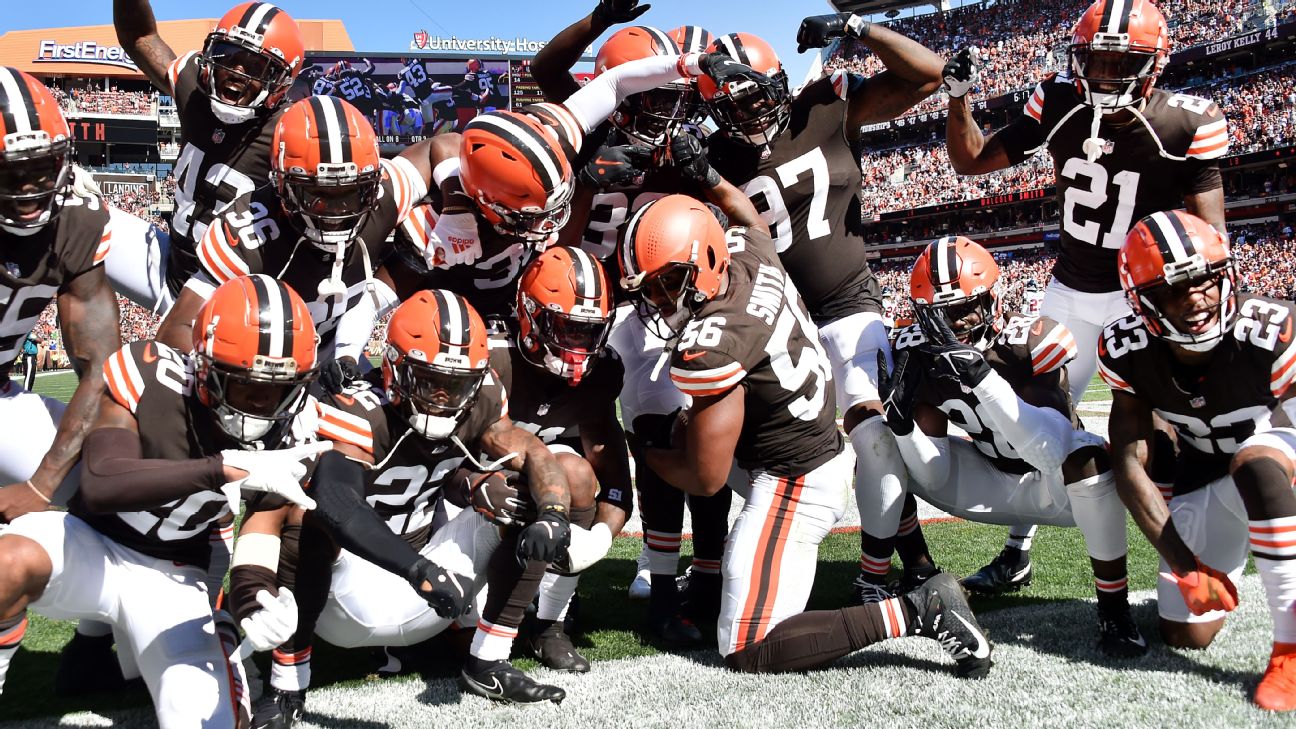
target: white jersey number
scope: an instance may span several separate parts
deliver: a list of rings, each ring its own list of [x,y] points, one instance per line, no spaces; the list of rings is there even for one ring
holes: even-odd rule
[[[1110,182],[1117,187],[1117,207],[1110,229],[1104,233],[1099,222],[1092,220],[1081,222],[1077,219],[1077,207],[1094,211],[1106,204],[1109,198],[1109,172],[1101,165],[1078,157],[1067,160],[1061,172],[1063,177],[1075,181],[1085,177],[1088,181],[1088,189],[1081,185],[1074,185],[1067,188],[1064,193],[1062,214],[1064,231],[1075,239],[1105,248],[1118,250],[1124,242],[1132,221],[1140,177],[1139,173],[1126,170],[1110,176]]]

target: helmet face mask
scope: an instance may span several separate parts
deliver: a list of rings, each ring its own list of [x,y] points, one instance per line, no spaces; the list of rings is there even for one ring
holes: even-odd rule
[[[960,342],[984,351],[989,348],[1002,328],[1003,313],[999,288],[1000,271],[991,254],[979,244],[963,236],[946,236],[929,244],[915,262],[910,277],[910,298],[915,312],[925,315],[917,317],[920,323],[929,315],[938,316],[946,322]]]
[[[507,238],[533,245],[543,244],[560,231],[568,222],[572,213],[571,203],[574,187],[567,184],[558,200],[547,210],[513,210],[501,204],[484,199],[477,199],[479,210],[496,232]]]
[[[626,135],[639,142],[656,147],[665,147],[676,130],[686,123],[694,121],[700,110],[696,92],[691,86],[680,83],[661,87],[630,96],[622,104],[612,117],[613,123]]]
[[[612,319],[612,286],[601,263],[589,253],[575,247],[552,247],[529,263],[519,279],[517,297],[517,351],[530,363],[566,380],[574,388],[596,366],[609,336]]]
[[[1092,45],[1074,45],[1069,48],[1070,67],[1074,76],[1083,89],[1083,97],[1088,105],[1105,109],[1119,109],[1139,103],[1149,92],[1158,72],[1159,55],[1155,52],[1118,51],[1100,50]]]
[[[519,314],[527,319],[536,351],[533,355],[530,348],[524,345],[521,350],[528,359],[551,373],[569,380],[575,385],[590,371],[598,355],[605,347],[611,326],[610,318],[585,318],[541,306],[533,299],[523,294],[523,306]]]
[[[998,330],[997,323],[999,319],[997,299],[993,292],[985,291],[973,296],[934,304],[924,304],[914,303],[914,308],[932,312],[943,318],[961,343],[984,350],[991,344]]]
[[[62,195],[71,179],[72,171],[70,142],[61,140],[46,147],[37,154],[9,153],[0,158],[0,224],[10,228],[24,229],[42,227],[58,216],[62,206]]]
[[[295,216],[309,239],[327,248],[351,241],[356,237],[378,205],[381,188],[381,173],[375,170],[356,177],[352,169],[353,181],[327,184],[323,178],[300,174],[280,174],[283,204],[286,211]]]
[[[740,85],[736,88],[718,91],[707,103],[717,124],[726,135],[757,147],[769,146],[785,131],[790,121],[791,111],[791,100],[786,74],[781,70],[772,78],[775,82],[774,88],[769,93],[753,84]]]
[[[245,2],[228,11],[218,22],[216,28],[206,38],[202,52],[198,57],[200,85],[209,98],[213,114],[224,124],[241,124],[276,106],[286,94],[302,64],[304,45],[300,30],[289,15],[270,3]]]
[[[281,432],[301,411],[306,402],[307,391],[317,372],[296,373],[296,363],[289,358],[270,367],[268,362],[259,363],[250,370],[231,367],[198,353],[198,370],[212,404],[218,426],[235,441],[246,446],[262,442],[273,432]],[[284,374],[266,374],[276,370]]]
[[[638,294],[635,303],[637,313],[653,333],[660,338],[668,340],[678,335],[694,314],[694,307],[708,299],[696,288],[697,266],[688,263],[674,262],[646,276],[639,287],[627,290]]]

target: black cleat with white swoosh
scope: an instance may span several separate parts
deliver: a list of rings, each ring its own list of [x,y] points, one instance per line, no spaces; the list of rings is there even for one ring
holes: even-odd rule
[[[502,703],[532,703],[544,701],[551,701],[558,705],[565,697],[565,691],[559,687],[538,683],[507,661],[481,661],[471,658],[460,674],[460,684],[468,692]],[[480,668],[476,670],[474,664],[479,664]]]
[[[984,678],[992,666],[992,647],[971,610],[957,578],[950,573],[942,571],[902,598],[910,601],[916,612],[915,624],[913,634],[936,640],[947,653],[957,661],[956,674],[962,678]]]
[[[1032,581],[1033,571],[1029,553],[1006,546],[992,561],[973,574],[965,578],[962,582],[964,588],[977,594],[990,596],[1014,592],[1030,585]]]

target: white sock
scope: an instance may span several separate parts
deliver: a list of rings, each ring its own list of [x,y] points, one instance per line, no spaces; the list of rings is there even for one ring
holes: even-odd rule
[[[471,645],[470,655],[484,661],[496,661],[507,660],[511,653],[513,642],[517,635],[517,629],[493,624],[483,619],[478,621],[478,626]]]
[[[1266,597],[1274,623],[1274,643],[1296,643],[1296,558],[1296,515],[1265,520],[1249,521],[1250,546],[1255,563],[1265,589]]]

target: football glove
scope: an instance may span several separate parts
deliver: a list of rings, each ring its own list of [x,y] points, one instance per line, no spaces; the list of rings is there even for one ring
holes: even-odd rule
[[[895,435],[907,435],[912,433],[915,425],[913,415],[918,388],[922,377],[922,367],[910,362],[913,353],[909,350],[903,350],[895,355],[894,368],[888,372],[885,353],[879,349],[877,356],[878,388],[886,423]]]
[[[410,567],[407,578],[411,586],[441,618],[453,619],[467,612],[471,604],[472,596],[472,581],[464,576],[442,568],[426,558],[421,558]]]
[[[753,86],[771,92],[776,86],[775,82],[767,76],[736,60],[724,53],[713,52],[704,54],[698,59],[698,64],[703,73],[712,79],[716,86],[726,94],[736,95],[744,91],[744,87]]]
[[[798,53],[803,53],[810,48],[822,48],[828,46],[832,41],[847,35],[857,38],[867,37],[872,24],[862,17],[851,13],[839,13],[808,17],[803,20],[797,32]]]
[[[471,264],[481,257],[483,251],[475,216],[469,212],[463,213],[444,213],[438,219],[432,232],[428,247],[428,253],[431,257],[430,266],[440,268],[448,268],[452,266]]]
[[[641,447],[668,450],[672,450],[677,423],[683,415],[683,408],[677,408],[667,415],[645,415],[635,419],[635,434]]]
[[[646,170],[652,161],[652,148],[640,145],[609,145],[600,148],[579,172],[579,182],[599,190],[642,186],[646,175]]]
[[[1238,606],[1238,592],[1228,575],[1206,565],[1198,560],[1194,571],[1184,575],[1162,572],[1161,576],[1174,582],[1181,593],[1188,608],[1195,615],[1202,615],[1213,610],[1232,611]]]
[[[351,357],[340,357],[332,360],[321,369],[319,380],[321,385],[327,393],[340,394],[363,376],[358,365]]]
[[[650,4],[638,5],[638,0],[600,0],[593,13],[595,20],[605,25],[622,24],[632,22],[648,11],[651,6]]]
[[[91,172],[77,165],[74,164],[71,188],[74,193],[81,197],[102,197],[103,193],[98,185]]]
[[[708,190],[720,184],[721,178],[711,165],[701,142],[695,135],[686,131],[679,131],[671,140],[667,155],[666,162],[677,170],[683,178],[696,183]]]
[[[933,359],[931,370],[934,376],[953,380],[970,389],[980,384],[992,371],[982,352],[974,347],[960,343],[943,315],[926,307],[916,307],[915,315],[927,341],[923,346],[924,350],[931,354]]]
[[[298,609],[294,594],[286,587],[280,587],[278,596],[274,597],[266,590],[260,590],[255,597],[261,608],[242,620],[240,624],[246,639],[256,651],[265,651],[274,649],[290,639],[297,630],[298,620]]]
[[[304,462],[332,449],[333,443],[326,441],[321,441],[278,450],[258,451],[226,450],[221,452],[222,464],[248,472],[244,478],[225,484],[221,489],[230,501],[231,511],[237,515],[239,509],[240,491],[244,490],[278,495],[309,510],[315,508],[316,504],[302,489],[301,482],[308,470]]]
[[[559,505],[550,505],[545,507],[537,520],[525,528],[519,536],[517,544],[517,560],[522,565],[531,559],[551,563],[566,553],[571,537],[571,529],[569,519],[565,508]]]
[[[973,46],[964,48],[946,63],[943,70],[944,85],[951,97],[960,98],[980,82],[980,69],[979,54],[977,48]]]
[[[506,470],[472,474],[469,478],[468,497],[470,505],[487,520],[501,526],[520,526],[534,518],[535,512],[534,506],[520,494],[516,486],[520,476],[517,472]]]

